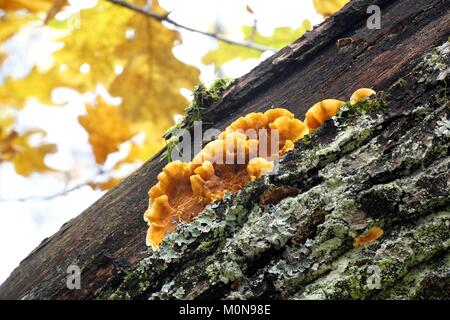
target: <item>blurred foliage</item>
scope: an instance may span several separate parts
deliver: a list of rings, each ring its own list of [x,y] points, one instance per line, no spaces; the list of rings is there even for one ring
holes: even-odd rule
[[[7,114],[0,113],[0,159],[12,162],[17,173],[24,176],[28,176],[35,171],[42,172],[54,171],[46,165],[44,161],[45,155],[56,152],[56,146],[52,144],[42,144],[38,146],[32,146],[30,143],[30,138],[34,136],[41,136],[46,135],[44,131],[36,129],[26,131],[20,135],[16,131],[11,129],[14,123],[14,118]]]
[[[309,21],[305,20],[299,28],[295,29],[288,27],[280,27],[275,29],[272,36],[266,37],[261,34],[251,26],[243,26],[242,29],[244,36],[244,40],[254,43],[266,46],[270,48],[279,49],[291,43],[301,37],[305,32],[310,31],[312,27]],[[239,58],[243,60],[254,58],[260,58],[263,52],[250,48],[238,46],[219,41],[219,47],[215,50],[209,52],[203,57],[202,62],[206,64],[214,64],[217,70],[224,64],[234,59]]]
[[[317,12],[321,14],[325,17],[331,16],[332,15],[339,10],[346,4],[351,0],[313,0],[314,5]]]
[[[75,12],[70,10],[70,0],[0,0],[0,163],[8,162],[13,164],[18,175],[28,176],[34,173],[56,172],[45,163],[46,155],[57,152],[56,145],[45,142],[46,128],[22,129],[16,122],[17,117],[31,99],[53,108],[57,103],[51,98],[55,88],[70,88],[82,94],[96,92],[100,83],[112,97],[121,97],[119,105],[110,105],[99,97],[91,104],[85,106],[86,113],[78,117],[78,122],[87,132],[94,157],[100,172],[104,172],[104,165],[109,156],[117,152],[124,143],[128,144],[127,153],[115,162],[109,178],[102,182],[93,181],[88,184],[97,189],[109,189],[121,180],[117,173],[123,165],[140,163],[148,159],[164,146],[164,133],[174,125],[174,115],[186,114],[185,107],[190,103],[180,92],[181,89],[193,90],[199,79],[199,70],[178,60],[173,53],[173,47],[181,43],[180,34],[159,21],[103,0],[99,0],[96,6]],[[30,25],[39,30],[54,30],[59,32],[55,41],[64,44],[52,54],[52,64],[43,69],[35,64],[24,77],[5,76],[1,68],[10,54],[4,45]],[[297,30],[287,27],[274,28],[272,36],[267,37],[259,33],[256,26],[242,26],[244,40],[272,48],[279,49],[292,42],[312,28],[310,22],[305,20]],[[217,70],[231,60],[238,58],[242,60],[261,57],[262,51],[218,41],[218,48],[211,51],[203,57],[203,64],[214,64]],[[341,7],[348,1],[313,0],[318,13],[327,16]],[[163,15],[167,13],[156,0],[152,0],[150,11]],[[150,2],[146,0],[127,0],[133,4],[144,8]],[[248,13],[254,14],[253,10],[247,6]],[[57,16],[59,12],[64,13],[63,18]]]
[[[119,111],[118,107],[108,105],[100,99],[96,106],[92,106],[86,105],[87,114],[85,115],[79,116],[78,121],[85,129],[89,135],[89,142],[92,146],[96,161],[99,164],[103,164],[106,160],[107,156],[112,153],[119,150],[119,145],[130,139],[134,134],[129,123],[125,120]]]

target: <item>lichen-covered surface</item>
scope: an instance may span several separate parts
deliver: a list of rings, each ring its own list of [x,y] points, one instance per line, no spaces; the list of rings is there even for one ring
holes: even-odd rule
[[[193,223],[182,225],[164,241],[160,249],[143,260],[137,270],[131,271],[118,288],[110,287],[99,290],[98,298],[146,298],[159,299],[182,298],[223,298],[228,299],[275,298],[305,299],[424,298],[450,298],[450,264],[449,253],[450,239],[449,140],[450,106],[447,95],[450,45],[446,44],[428,54],[409,76],[397,82],[385,93],[372,100],[342,108],[340,113],[312,135],[301,141],[280,163],[278,172],[250,184],[236,196],[228,196],[222,202],[209,206]],[[384,230],[383,236],[354,249],[353,240],[375,226]]]
[[[281,160],[277,172],[251,183],[235,196],[228,195],[222,202],[210,205],[190,224],[182,224],[166,238],[157,252],[151,253],[118,284],[97,291],[97,298],[161,299],[450,299],[450,133],[450,106],[447,89],[450,73],[450,42],[424,56],[407,77],[398,81],[387,91],[368,101],[342,107],[341,112],[313,134],[298,142],[293,150]],[[354,239],[374,227],[382,229],[384,235],[355,248]]]

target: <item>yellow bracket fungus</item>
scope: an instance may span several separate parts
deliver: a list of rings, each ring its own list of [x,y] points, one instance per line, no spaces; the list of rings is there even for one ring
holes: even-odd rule
[[[375,226],[370,229],[366,234],[358,236],[354,240],[353,246],[356,248],[359,247],[364,246],[364,245],[373,243],[374,241],[383,236],[384,232],[381,228]]]
[[[351,106],[352,105],[353,105],[360,101],[364,100],[371,96],[376,94],[377,93],[373,90],[368,88],[361,88],[354,92],[350,99]]]
[[[270,109],[263,113],[251,113],[234,121],[221,133],[217,139],[210,142],[189,162],[174,161],[167,164],[158,176],[158,183],[149,190],[149,208],[144,214],[144,219],[149,225],[146,241],[147,245],[156,250],[166,235],[174,230],[179,222],[191,222],[208,204],[222,199],[227,192],[235,193],[242,189],[245,184],[271,172],[274,168],[274,162],[294,147],[294,143],[323,124],[326,120],[336,115],[340,108],[345,103],[339,100],[327,99],[316,104],[307,111],[304,122],[296,119],[290,111],[280,108]],[[375,93],[372,89],[360,89],[352,95],[351,104],[365,99]]]

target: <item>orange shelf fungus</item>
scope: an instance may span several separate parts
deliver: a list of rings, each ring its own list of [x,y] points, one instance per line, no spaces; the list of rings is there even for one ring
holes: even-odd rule
[[[296,118],[290,111],[280,108],[270,109],[263,113],[251,113],[234,121],[221,133],[217,139],[210,142],[193,158],[192,162],[173,161],[166,165],[158,176],[158,183],[149,190],[149,207],[144,214],[144,219],[149,225],[146,241],[147,245],[156,250],[166,235],[176,229],[177,223],[192,221],[208,204],[222,199],[227,192],[235,193],[241,190],[245,184],[271,172],[274,167],[274,162],[294,147],[295,142],[323,124],[323,122],[337,114],[344,102],[338,100],[328,99],[316,104],[307,111],[304,123]],[[370,89],[360,89],[351,97],[355,102],[364,99],[371,95]]]
[[[337,114],[341,106],[345,104],[345,102],[339,100],[331,99],[327,99],[317,103],[306,112],[305,119],[305,123],[309,130],[314,130],[321,126],[324,122],[332,117]]]
[[[252,181],[260,177],[269,173],[273,170],[274,166],[274,165],[273,161],[269,161],[263,158],[254,158],[249,161],[249,162],[247,166],[247,173],[250,178]]]
[[[354,92],[350,99],[350,104],[352,105],[356,104],[356,103],[366,99],[373,95],[377,94],[376,93],[374,90],[367,88],[361,88]]]
[[[373,243],[374,241],[383,236],[384,232],[381,228],[375,226],[370,229],[366,234],[362,235],[359,236],[354,239],[353,245],[355,248],[363,246],[367,244]]]

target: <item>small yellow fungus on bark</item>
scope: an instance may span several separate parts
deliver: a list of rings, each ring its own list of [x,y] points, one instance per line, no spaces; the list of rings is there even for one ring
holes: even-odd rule
[[[363,246],[367,244],[373,243],[374,241],[383,236],[384,232],[381,228],[380,228],[376,226],[370,229],[367,233],[359,236],[354,239],[353,245],[355,248]]]

